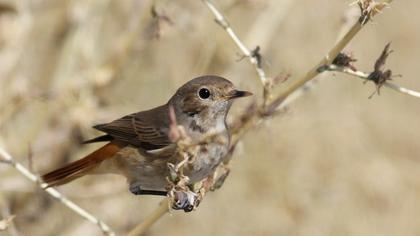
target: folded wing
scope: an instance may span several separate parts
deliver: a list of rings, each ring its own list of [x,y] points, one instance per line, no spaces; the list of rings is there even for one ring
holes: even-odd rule
[[[107,135],[101,137],[105,137],[109,139],[111,137],[116,140],[123,142],[142,149],[146,151],[161,149],[166,147],[172,144],[168,136],[169,122],[168,114],[164,106],[163,106],[147,111],[145,111],[128,115],[109,123],[97,125],[94,128],[106,133]],[[98,140],[101,140],[99,136]]]

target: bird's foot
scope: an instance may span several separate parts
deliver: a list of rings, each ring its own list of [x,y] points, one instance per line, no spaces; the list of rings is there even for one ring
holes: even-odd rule
[[[175,210],[183,210],[186,212],[190,212],[195,209],[199,205],[200,201],[199,195],[191,191],[174,190],[172,193],[173,197],[173,201],[172,208]]]

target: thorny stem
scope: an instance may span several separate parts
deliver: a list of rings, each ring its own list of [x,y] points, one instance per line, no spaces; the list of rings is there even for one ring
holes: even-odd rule
[[[25,167],[14,159],[6,150],[0,147],[0,157],[1,163],[4,163],[10,165],[31,181],[35,183],[42,189],[54,198],[59,201],[64,205],[77,214],[89,221],[95,224],[100,228],[104,235],[115,236],[115,234],[108,225],[91,214],[70,200],[53,188],[49,188],[45,189],[46,184],[42,182],[39,178]]]
[[[368,80],[369,74],[362,71],[355,71],[349,68],[343,67],[339,67],[334,65],[330,65],[326,70],[327,71],[344,73],[364,80]],[[419,92],[405,88],[395,84],[385,81],[383,85],[383,86],[388,88],[406,95],[414,96],[415,97],[420,98],[420,92]]]

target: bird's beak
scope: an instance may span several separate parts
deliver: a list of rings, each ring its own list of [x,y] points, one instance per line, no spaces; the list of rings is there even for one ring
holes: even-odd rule
[[[246,91],[235,90],[230,91],[227,95],[227,97],[229,100],[232,99],[243,97],[254,95],[250,92]]]

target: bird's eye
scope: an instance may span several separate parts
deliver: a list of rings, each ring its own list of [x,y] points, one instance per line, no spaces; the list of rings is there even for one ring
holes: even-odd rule
[[[198,93],[199,97],[202,99],[207,99],[209,98],[211,94],[209,90],[206,88],[201,88]]]

